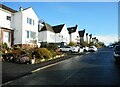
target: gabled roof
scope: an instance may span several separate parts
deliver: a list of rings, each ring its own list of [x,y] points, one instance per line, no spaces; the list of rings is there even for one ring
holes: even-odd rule
[[[60,24],[62,25],[57,25],[52,27],[55,33],[60,33],[65,24]]]
[[[26,10],[30,8],[31,8],[33,7],[29,7],[22,10],[22,11]]]
[[[13,13],[17,12],[18,11],[14,10],[13,9],[6,6],[2,4],[0,4],[0,8],[4,9]]]
[[[47,23],[42,23],[44,24],[43,28],[38,32],[45,31],[49,31],[54,32],[53,28],[52,27],[52,26]]]
[[[85,29],[84,30],[78,31],[80,37],[84,37]]]
[[[71,27],[67,28],[69,32],[69,34],[74,33],[72,32],[76,32],[78,25],[74,26],[76,27]]]

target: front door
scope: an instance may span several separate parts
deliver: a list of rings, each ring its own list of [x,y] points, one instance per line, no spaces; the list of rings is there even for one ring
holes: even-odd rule
[[[3,34],[3,43],[7,43],[7,44],[10,48],[11,43],[10,38],[10,32],[8,32],[4,31]]]

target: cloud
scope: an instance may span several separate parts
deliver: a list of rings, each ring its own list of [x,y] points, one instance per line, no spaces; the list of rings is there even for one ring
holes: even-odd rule
[[[112,35],[96,35],[95,38],[96,36],[99,40],[99,41],[103,42],[107,45],[109,45],[111,43],[118,41],[118,35],[114,34],[110,34]]]

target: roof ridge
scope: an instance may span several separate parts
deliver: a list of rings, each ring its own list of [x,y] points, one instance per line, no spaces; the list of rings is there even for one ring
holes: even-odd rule
[[[26,7],[28,8],[24,8],[22,11],[26,10],[30,8],[33,8],[31,7]]]
[[[4,9],[13,13],[17,12],[17,11],[3,4],[0,4],[0,8]]]

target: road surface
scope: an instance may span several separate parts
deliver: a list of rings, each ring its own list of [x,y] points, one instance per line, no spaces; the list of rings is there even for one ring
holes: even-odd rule
[[[101,49],[100,49],[96,52],[91,52],[91,53],[80,56],[77,56],[63,61],[55,65],[48,68],[46,68],[42,70],[35,72],[32,74],[22,77],[7,84],[8,85],[120,85],[120,69],[119,64],[115,64],[114,61],[113,56],[113,52],[111,48],[103,48]]]

